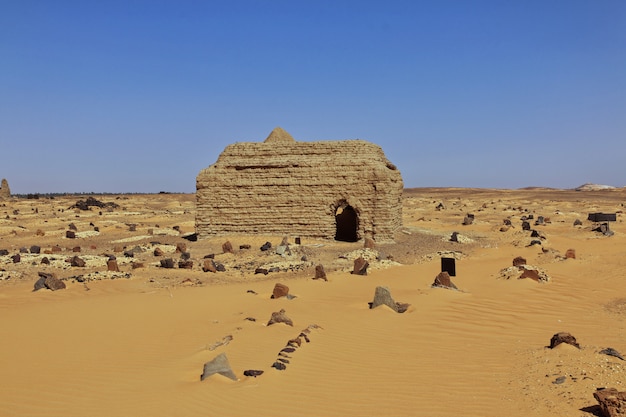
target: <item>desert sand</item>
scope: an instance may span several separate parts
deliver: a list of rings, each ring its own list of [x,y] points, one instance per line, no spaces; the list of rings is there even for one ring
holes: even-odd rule
[[[9,252],[0,258],[0,416],[424,416],[599,416],[593,393],[599,387],[626,388],[626,362],[598,352],[608,346],[626,355],[626,227],[623,213],[626,196],[625,189],[581,192],[556,190],[407,189],[403,197],[403,225],[394,243],[365,251],[363,241],[353,243],[305,239],[295,246],[295,236],[288,236],[291,255],[279,256],[275,249],[284,236],[237,235],[190,242],[181,237],[194,231],[195,196],[190,194],[96,196],[99,200],[120,205],[114,209],[69,209],[80,196],[33,199],[13,198],[0,202],[0,248]],[[519,255],[549,276],[549,282],[502,278],[501,274]],[[441,268],[441,256],[456,257],[455,290],[430,287]],[[396,301],[411,304],[401,315],[384,306],[369,309],[376,286],[387,286]],[[217,374],[200,381],[204,364],[224,352],[239,381]],[[610,224],[613,237],[593,231],[586,215],[597,212],[617,213],[617,221]],[[160,268],[160,258],[181,258],[174,248],[184,242],[194,264],[192,269]],[[286,370],[271,368],[285,344],[309,327],[308,340],[288,354]],[[66,284],[65,290],[32,290],[40,272],[53,273]],[[543,224],[532,226],[541,236],[539,245],[530,245],[529,231],[521,230],[522,216],[530,215],[550,218]],[[565,344],[547,349],[553,334],[564,331],[576,337],[581,349]],[[367,276],[351,274],[353,258],[361,254],[371,259]],[[222,272],[202,272],[203,256],[210,254],[227,269]],[[282,323],[266,326],[271,314],[283,308],[294,326]],[[293,299],[270,297],[276,283],[286,284]],[[41,245],[41,254],[23,253],[17,264],[11,257],[34,245]],[[324,265],[329,281],[313,280],[317,264]],[[113,253],[121,272],[107,272],[107,260]],[[65,260],[77,255],[86,261],[86,267],[73,267]],[[254,268],[277,266],[280,271],[254,275]],[[222,243],[231,241],[235,253],[222,253]],[[257,378],[242,375],[250,369],[265,371]],[[71,222],[76,228],[76,239],[65,237]],[[476,217],[471,225],[460,224],[469,212]],[[502,232],[503,219],[510,219],[512,227]],[[267,240],[274,246],[267,252],[259,249]],[[575,249],[575,259],[565,259],[567,249]],[[459,242],[450,242],[452,232],[459,232]],[[132,257],[123,255],[137,246]],[[154,256],[157,246],[165,255]]]

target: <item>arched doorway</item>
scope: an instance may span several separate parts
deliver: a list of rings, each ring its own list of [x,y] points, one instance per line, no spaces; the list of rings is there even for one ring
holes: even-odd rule
[[[358,241],[358,215],[356,211],[352,206],[345,204],[338,206],[335,213],[336,225],[336,231],[335,240],[349,242],[354,242]]]

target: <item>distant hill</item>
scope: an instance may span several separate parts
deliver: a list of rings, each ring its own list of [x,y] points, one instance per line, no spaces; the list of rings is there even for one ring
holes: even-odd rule
[[[586,183],[578,187],[574,188],[574,190],[579,191],[594,191],[605,190],[616,189],[616,187],[608,185],[604,185],[588,183]]]

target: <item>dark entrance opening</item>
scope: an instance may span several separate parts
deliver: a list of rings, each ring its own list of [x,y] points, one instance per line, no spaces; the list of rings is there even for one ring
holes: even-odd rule
[[[358,229],[358,216],[353,207],[347,205],[338,207],[335,214],[336,220],[336,231],[335,240],[349,242],[354,242],[358,241],[357,231]]]

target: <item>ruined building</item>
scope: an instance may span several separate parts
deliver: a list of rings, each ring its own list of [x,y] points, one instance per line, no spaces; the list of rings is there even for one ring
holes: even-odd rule
[[[2,180],[0,184],[0,199],[7,198],[11,197],[11,193],[8,182],[6,179],[2,179]]]
[[[214,164],[201,171],[197,177],[196,230],[199,238],[230,234],[269,234],[356,241],[365,236],[380,242],[393,240],[395,231],[402,225],[402,201],[403,183],[400,171],[387,159],[379,146],[363,140],[299,142],[281,128],[275,128],[264,142],[237,143],[227,146]]]

